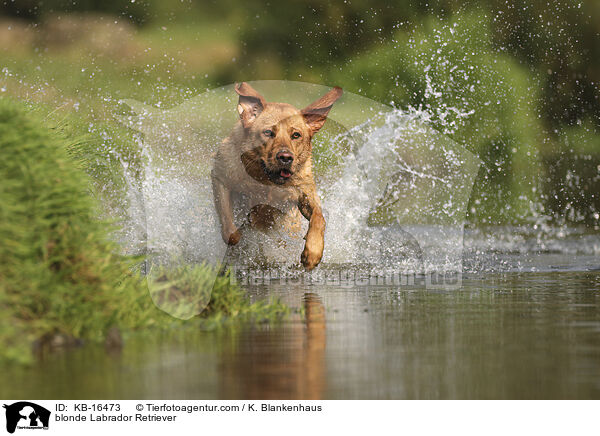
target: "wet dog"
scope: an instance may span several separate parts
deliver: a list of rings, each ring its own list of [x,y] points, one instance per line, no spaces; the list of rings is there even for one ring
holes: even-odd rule
[[[223,240],[230,245],[238,244],[243,234],[234,222],[234,205],[242,202],[246,205],[248,225],[261,230],[267,230],[283,224],[287,218],[299,212],[309,223],[301,259],[302,265],[309,271],[318,265],[323,255],[325,223],[312,172],[312,138],[323,126],[334,103],[342,94],[342,89],[337,86],[322,97],[300,111],[290,104],[269,102],[247,83],[241,83],[234,86],[239,98],[237,109],[240,118],[230,134],[222,143],[215,157],[211,175],[215,205],[219,218]]]

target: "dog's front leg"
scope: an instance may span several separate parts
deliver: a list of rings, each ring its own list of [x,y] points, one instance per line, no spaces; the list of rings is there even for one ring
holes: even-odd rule
[[[309,222],[309,227],[305,239],[305,247],[301,256],[301,261],[306,270],[309,271],[316,267],[321,260],[324,248],[324,241],[325,223],[319,199],[316,193],[305,194],[300,195],[299,208],[302,214]]]
[[[234,224],[233,217],[233,210],[230,190],[216,177],[215,178],[214,171],[211,175],[214,201],[216,210],[220,221],[222,238],[227,245],[234,245],[238,243],[241,237],[241,233]]]

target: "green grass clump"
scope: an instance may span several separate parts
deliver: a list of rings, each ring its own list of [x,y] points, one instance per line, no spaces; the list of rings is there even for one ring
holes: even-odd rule
[[[61,132],[46,127],[47,120],[16,102],[0,98],[0,362],[29,362],[32,357],[32,344],[38,339],[58,334],[93,340],[102,340],[109,329],[114,326],[124,329],[138,329],[155,326],[165,328],[179,322],[156,307],[149,296],[146,280],[132,272],[139,259],[119,255],[119,246],[109,239],[111,226],[97,219],[98,208],[91,193],[92,186],[89,177],[68,151],[72,146]],[[222,277],[200,322],[210,319],[237,318],[252,314],[264,319],[284,313],[286,308],[279,304],[251,304],[240,289]],[[206,265],[188,268],[187,286],[202,285],[202,278],[215,276]],[[178,280],[176,272],[168,275],[168,280]]]
[[[158,307],[177,318],[184,320],[189,319],[201,313],[203,318],[208,319],[209,323],[204,323],[203,328],[210,328],[227,320],[239,318],[247,319],[257,322],[269,321],[288,313],[289,309],[277,300],[251,302],[244,290],[233,282],[229,273],[220,274],[217,269],[205,264],[192,266],[184,264],[176,267],[159,267],[149,275],[147,283],[153,300]]]
[[[107,238],[106,226],[94,218],[95,207],[88,193],[90,186],[88,178],[71,160],[61,138],[47,129],[34,113],[26,111],[8,100],[0,100],[0,261],[0,302],[2,313],[0,336],[4,355],[13,359],[22,354],[24,360],[28,359],[24,346],[47,332],[58,331],[76,336],[100,336],[98,319],[111,318],[111,307],[107,298],[128,285],[128,264],[122,261]]]

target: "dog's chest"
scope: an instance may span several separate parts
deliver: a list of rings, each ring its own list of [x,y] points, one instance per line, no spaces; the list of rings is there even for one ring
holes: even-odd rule
[[[267,186],[255,181],[248,181],[240,192],[245,199],[247,205],[250,209],[258,205],[267,205],[277,209],[282,212],[286,212],[293,208],[297,207],[298,203],[298,194],[294,189],[288,188],[283,188]]]

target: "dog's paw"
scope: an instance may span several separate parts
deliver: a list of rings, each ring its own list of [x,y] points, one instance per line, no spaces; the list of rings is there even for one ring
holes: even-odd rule
[[[231,245],[235,245],[240,241],[241,237],[241,233],[239,229],[235,229],[235,230],[231,232],[227,231],[223,231],[222,236],[226,244]]]
[[[316,267],[320,263],[322,256],[322,251],[310,250],[306,245],[301,255],[301,262],[304,267],[307,271],[310,271]]]

